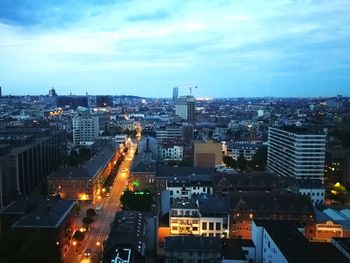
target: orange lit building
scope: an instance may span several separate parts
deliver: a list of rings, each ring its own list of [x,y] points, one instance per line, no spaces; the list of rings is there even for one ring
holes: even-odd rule
[[[48,178],[48,191],[50,195],[59,194],[62,198],[90,202],[96,202],[102,194],[102,186],[114,167],[118,159],[122,156],[122,152],[119,148],[119,144],[112,141],[110,141],[90,160],[82,167],[71,167],[60,169],[50,174]]]

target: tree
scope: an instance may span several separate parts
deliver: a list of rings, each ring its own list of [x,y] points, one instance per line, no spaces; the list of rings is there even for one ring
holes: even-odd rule
[[[241,171],[243,171],[247,169],[247,161],[244,156],[242,152],[237,159],[237,168]]]
[[[264,170],[266,166],[267,162],[267,147],[265,146],[261,146],[253,156],[251,161],[249,164],[250,167],[255,170]]]
[[[82,219],[83,224],[88,225],[92,224],[94,221],[92,217],[87,216]]]
[[[235,160],[230,156],[223,156],[223,163],[228,167],[235,169],[237,168],[237,161]]]
[[[78,241],[82,241],[84,238],[85,234],[79,231],[75,231],[74,236],[73,234],[73,239]]]
[[[91,208],[89,209],[87,209],[86,214],[87,217],[94,217],[96,214],[95,209]]]
[[[147,190],[143,191],[134,192],[130,191],[127,191],[122,195],[120,200],[123,206],[123,209],[128,210],[146,211],[150,211],[153,203],[153,194],[151,193]]]

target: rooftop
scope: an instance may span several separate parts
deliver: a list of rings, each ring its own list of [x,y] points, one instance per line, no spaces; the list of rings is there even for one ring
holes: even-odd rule
[[[246,260],[246,257],[243,248],[252,247],[256,248],[252,240],[240,239],[225,239],[227,240],[223,240],[223,250],[222,255],[224,259],[239,260]]]
[[[285,193],[283,194],[275,192],[240,192],[242,191],[229,195],[229,204],[230,210],[236,211],[236,209],[241,209],[242,205],[245,209],[257,212],[273,212],[303,214],[315,214],[314,209],[310,199],[306,196],[290,193]]]
[[[222,247],[222,243],[220,238],[216,237],[184,236],[174,236],[170,237],[166,237],[165,240],[165,251],[199,251],[216,252],[221,253]]]
[[[191,175],[211,175],[215,173],[215,168],[197,167],[177,167],[159,166],[157,169],[157,177],[185,177]]]
[[[293,263],[299,263],[306,262],[304,263],[317,262],[325,262],[321,256],[315,252],[311,244],[303,235],[298,229],[300,226],[297,222],[293,221],[283,220],[253,220],[257,226],[263,227],[275,243],[278,248],[282,253],[288,262]]]
[[[37,206],[33,206],[31,211],[27,214],[20,218],[12,227],[17,228],[59,228],[64,220],[67,216],[76,206],[76,202],[72,200],[66,200],[55,198],[47,198],[41,202],[36,203],[34,202]],[[9,207],[3,212],[5,213],[14,212],[17,208],[18,213],[23,211],[24,206],[21,200],[20,204],[16,205],[16,203]],[[27,207],[24,209],[28,209],[28,205]]]

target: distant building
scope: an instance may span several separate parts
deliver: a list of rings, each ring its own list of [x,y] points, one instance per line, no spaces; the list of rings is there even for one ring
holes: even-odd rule
[[[54,88],[52,87],[49,91],[49,97],[57,97],[57,94]]]
[[[190,123],[193,123],[195,119],[195,100],[193,96],[182,96],[178,98],[177,98],[175,106],[175,114],[183,120],[185,120]]]
[[[233,158],[235,160],[237,160],[240,155],[242,154],[247,161],[251,161],[253,156],[254,156],[257,151],[262,145],[263,144],[244,143],[228,143],[227,146],[227,156],[229,156]]]
[[[176,100],[178,97],[178,87],[174,87],[173,90],[173,98],[172,96],[173,100],[173,101],[177,101]]]
[[[323,180],[325,160],[326,142],[326,133],[318,133],[307,131],[306,129],[290,127],[279,128],[269,127],[268,148],[267,169],[272,172],[274,172],[280,176],[291,176],[297,179],[319,179]]]
[[[56,100],[57,107],[59,107],[63,108],[68,107],[71,109],[76,109],[80,106],[81,107],[88,107],[88,97],[84,96],[58,96],[57,95]]]
[[[199,167],[214,167],[222,163],[222,144],[219,142],[210,141],[206,142],[194,142],[194,166]]]
[[[97,115],[93,115],[88,113],[81,113],[73,117],[73,142],[75,145],[84,144],[92,144],[99,136],[99,118]]]

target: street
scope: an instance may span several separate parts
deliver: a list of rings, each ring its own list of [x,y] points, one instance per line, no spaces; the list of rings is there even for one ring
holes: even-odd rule
[[[81,241],[79,247],[71,246],[64,260],[65,263],[76,263],[74,262],[87,263],[89,262],[94,263],[100,262],[100,258],[102,255],[103,247],[103,243],[108,236],[110,229],[110,225],[113,221],[116,211],[120,210],[120,197],[126,186],[126,181],[129,176],[129,171],[137,145],[133,143],[119,169],[109,196],[105,198],[102,203],[103,205],[102,213],[95,216],[95,221],[90,225],[90,230],[85,233],[85,237],[83,241]],[[91,250],[91,256],[85,256],[84,253],[87,249]],[[75,247],[77,251],[79,252],[73,251]]]

